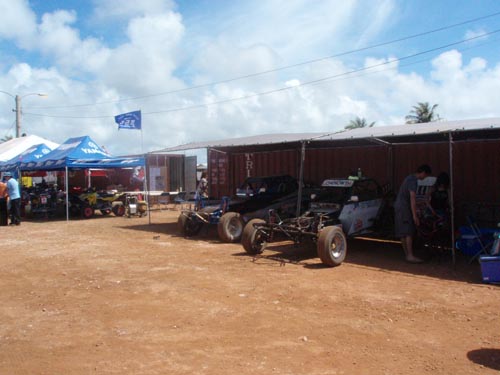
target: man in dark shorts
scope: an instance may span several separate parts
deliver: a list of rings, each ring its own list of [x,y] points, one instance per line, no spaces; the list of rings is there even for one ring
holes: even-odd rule
[[[417,182],[418,180],[422,180],[431,174],[431,168],[427,165],[421,165],[417,170],[415,174],[410,175],[406,177],[401,186],[394,204],[395,214],[395,233],[396,237],[401,239],[402,246],[406,256],[406,260],[411,263],[421,263],[423,260],[413,255],[413,238],[416,228],[420,224],[417,214],[416,200]]]

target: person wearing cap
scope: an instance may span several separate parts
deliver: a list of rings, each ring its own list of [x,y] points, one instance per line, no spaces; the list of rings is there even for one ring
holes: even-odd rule
[[[15,179],[10,172],[5,172],[4,177],[7,181],[7,189],[9,197],[10,203],[10,209],[11,221],[10,225],[20,225],[21,221],[20,216],[20,206],[21,198],[18,181]]]

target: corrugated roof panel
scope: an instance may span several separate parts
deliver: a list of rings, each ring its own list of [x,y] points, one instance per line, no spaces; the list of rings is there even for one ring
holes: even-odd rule
[[[154,151],[156,153],[161,153],[206,148],[215,148],[234,147],[256,145],[263,145],[280,144],[304,141],[317,141],[340,140],[376,138],[393,137],[430,134],[491,129],[500,129],[500,118],[488,118],[484,119],[480,119],[449,121],[440,121],[428,123],[395,125],[389,126],[376,126],[369,128],[362,128],[345,131],[305,133],[266,134],[237,138],[200,142],[195,142]]]

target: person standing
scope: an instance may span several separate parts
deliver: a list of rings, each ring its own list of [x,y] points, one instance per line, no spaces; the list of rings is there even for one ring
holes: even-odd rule
[[[197,189],[197,193],[199,197],[203,199],[207,199],[208,197],[208,188],[207,173],[205,172],[203,172],[200,179]]]
[[[20,216],[20,206],[21,198],[19,186],[18,181],[14,178],[10,172],[5,172],[4,175],[7,181],[7,189],[9,197],[10,205],[10,209],[11,221],[10,225],[20,225],[21,221]]]
[[[4,226],[8,225],[8,218],[7,201],[8,195],[6,182],[0,181],[0,226]]]
[[[417,213],[416,193],[418,180],[423,180],[432,173],[431,168],[425,164],[417,168],[416,173],[406,177],[401,186],[394,204],[395,216],[395,231],[396,237],[400,238],[407,261],[411,263],[420,263],[424,261],[413,254],[413,238],[415,234],[416,227],[420,225],[419,219]]]

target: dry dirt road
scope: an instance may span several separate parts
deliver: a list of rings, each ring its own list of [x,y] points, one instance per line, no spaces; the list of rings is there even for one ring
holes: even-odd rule
[[[346,262],[337,268],[323,268],[312,247],[276,246],[257,258],[246,256],[240,244],[225,244],[218,241],[214,228],[204,230],[196,239],[186,239],[176,235],[177,211],[153,211],[150,226],[147,218],[96,217],[90,220],[24,222],[18,227],[0,227],[2,243],[0,250],[0,375],[31,374],[293,374],[497,374],[500,369],[500,287],[481,284],[479,264],[468,265],[465,259],[460,259],[454,271],[447,258],[420,265],[405,264],[400,248],[391,245],[357,241],[351,242]]]

